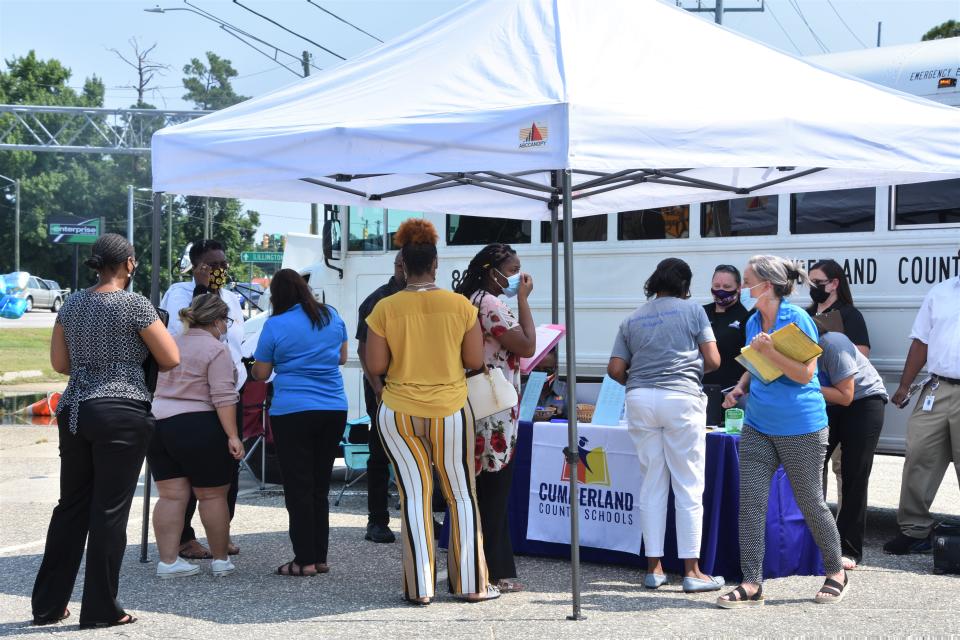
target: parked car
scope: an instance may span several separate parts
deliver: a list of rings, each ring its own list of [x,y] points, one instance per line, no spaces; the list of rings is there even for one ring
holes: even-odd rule
[[[54,313],[58,312],[66,296],[64,290],[54,281],[49,281],[30,275],[27,286],[21,296],[27,300],[27,312],[31,311],[37,308],[45,308],[50,309]]]
[[[48,285],[51,290],[59,291],[64,299],[70,295],[71,289],[61,287],[59,283],[56,281],[48,279],[42,279]]]

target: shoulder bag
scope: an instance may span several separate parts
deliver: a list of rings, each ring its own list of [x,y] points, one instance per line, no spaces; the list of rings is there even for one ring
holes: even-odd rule
[[[467,372],[468,401],[471,407],[475,421],[515,407],[519,400],[515,387],[507,381],[501,369],[497,367],[484,367],[483,369]]]
[[[155,358],[149,351],[143,363],[145,381],[148,392],[152,394],[155,392],[158,379],[159,370],[159,366]],[[169,318],[169,314],[165,309],[159,308],[155,308],[158,315],[164,326],[168,326]]]

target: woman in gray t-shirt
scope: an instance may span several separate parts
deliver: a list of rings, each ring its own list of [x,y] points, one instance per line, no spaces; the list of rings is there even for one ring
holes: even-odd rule
[[[719,368],[720,358],[712,328],[703,307],[689,300],[692,272],[686,262],[676,258],[669,258],[660,262],[644,286],[648,301],[623,321],[618,332],[608,366],[608,375],[627,387],[626,402],[629,431],[637,449],[642,479],[638,509],[648,567],[644,585],[654,590],[667,581],[662,566],[668,496],[671,483],[674,488],[678,555],[684,562],[683,590],[687,592],[713,591],[723,587],[724,579],[703,574],[698,565],[702,532],[707,398],[701,388],[702,374]]]

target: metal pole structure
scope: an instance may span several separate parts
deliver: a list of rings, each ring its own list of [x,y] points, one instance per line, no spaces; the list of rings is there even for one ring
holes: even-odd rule
[[[564,256],[565,304],[567,391],[568,447],[564,451],[569,470],[570,498],[571,547],[572,614],[568,616],[569,620],[584,620],[581,612],[579,531],[578,468],[579,461],[576,401],[576,367],[573,238],[572,195],[571,191],[572,171],[565,168],[562,172],[562,196],[564,236]]]
[[[882,21],[878,21],[877,26],[877,42],[876,46],[881,47],[882,24]]]
[[[20,227],[21,209],[20,186],[20,179],[15,179],[15,219],[14,230],[15,242],[14,265],[14,271],[20,271]]]
[[[319,209],[317,203],[310,203],[310,222],[309,233],[312,235],[317,235],[320,233],[319,228]],[[305,78],[310,76],[310,53],[305,50],[302,53],[301,62],[303,70],[303,75]]]
[[[128,185],[127,190],[127,239],[131,246],[134,242],[134,185]]]
[[[551,216],[550,232],[551,236],[551,272],[552,276],[551,285],[551,323],[555,324],[559,324],[559,232],[558,209],[559,203],[555,198],[549,205]],[[562,180],[560,173],[562,172],[557,171],[551,176],[552,187],[558,188]]]
[[[715,24],[723,24],[723,11],[724,13],[723,4],[723,0],[715,0]]]
[[[163,193],[156,191],[153,195],[153,208],[151,222],[151,278],[150,299],[155,308],[160,302],[160,255],[161,219],[163,200]],[[150,562],[147,555],[150,511],[151,477],[149,463],[145,461],[144,468],[143,495],[143,504],[140,563]]]

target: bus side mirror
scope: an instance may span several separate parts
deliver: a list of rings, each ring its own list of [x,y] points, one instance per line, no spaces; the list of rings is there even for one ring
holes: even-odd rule
[[[333,270],[338,272],[340,280],[343,278],[343,269],[330,264],[330,260],[340,260],[340,221],[332,217],[329,217],[324,220],[322,231],[322,248],[325,266]]]

